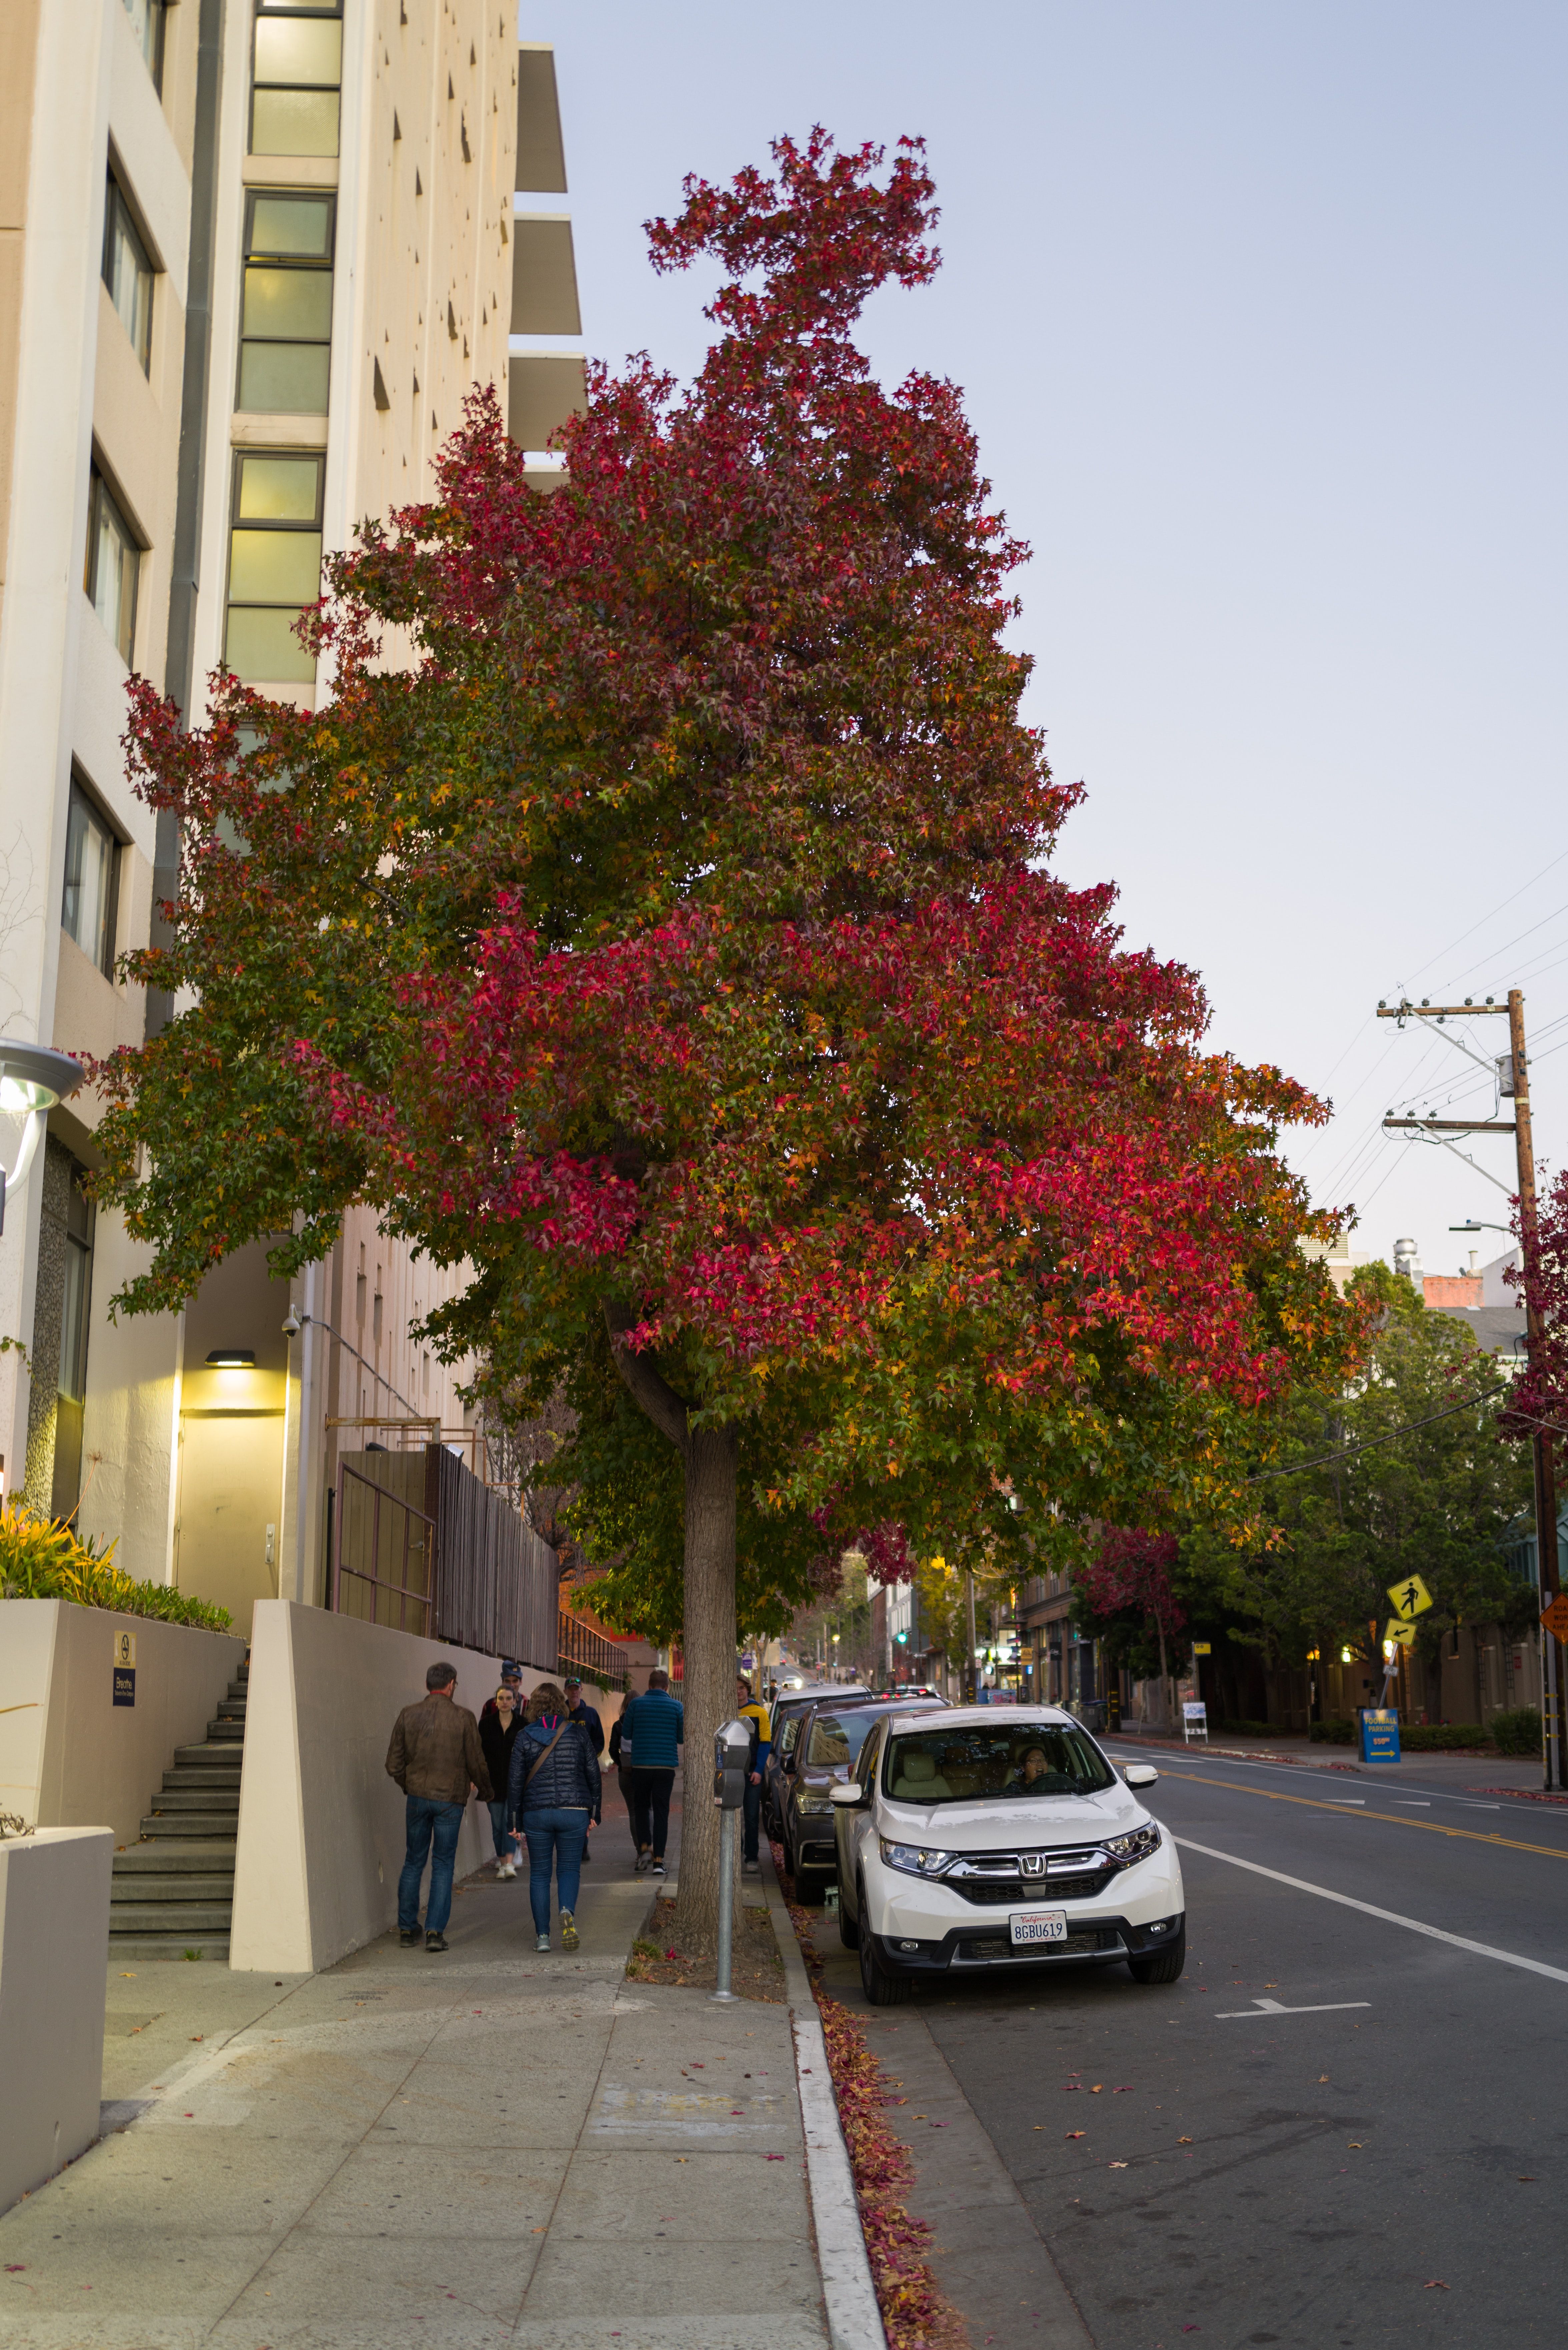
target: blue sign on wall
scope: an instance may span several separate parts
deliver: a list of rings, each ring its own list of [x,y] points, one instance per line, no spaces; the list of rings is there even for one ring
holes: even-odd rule
[[[1397,1712],[1394,1710],[1367,1708],[1360,1711],[1362,1757],[1363,1762],[1397,1762],[1401,1759]]]
[[[136,1669],[115,1666],[113,1669],[113,1705],[133,1707],[136,1700]]]

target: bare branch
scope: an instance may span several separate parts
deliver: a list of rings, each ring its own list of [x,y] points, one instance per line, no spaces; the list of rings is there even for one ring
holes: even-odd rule
[[[649,1356],[630,1349],[625,1343],[625,1334],[634,1327],[637,1318],[621,1302],[607,1300],[602,1307],[617,1367],[623,1382],[642,1411],[685,1457],[690,1440],[688,1407],[666,1382]]]

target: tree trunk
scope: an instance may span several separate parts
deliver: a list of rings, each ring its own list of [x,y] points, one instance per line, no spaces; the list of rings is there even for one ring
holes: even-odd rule
[[[685,1789],[676,1922],[677,1946],[690,1955],[707,1954],[716,1948],[721,1894],[719,1880],[719,1814],[711,1798],[713,1733],[736,1710],[735,1575],[738,1443],[734,1429],[694,1430],[685,1446],[684,1679],[681,1694],[685,1711]]]
[[[1168,1671],[1165,1628],[1161,1617],[1156,1617],[1159,1648],[1162,1711],[1165,1716],[1165,1727],[1168,1730],[1174,1722],[1174,1700]]]
[[[650,1356],[627,1347],[623,1336],[635,1318],[618,1304],[606,1303],[605,1316],[618,1372],[634,1400],[681,1454],[685,1492],[683,1627],[684,1788],[676,1929],[679,1948],[691,1956],[708,1955],[716,1949],[719,1915],[719,1814],[711,1801],[712,1741],[719,1725],[734,1713],[736,1659],[735,1589],[738,1438],[735,1429],[692,1430],[689,1408],[661,1375]]]

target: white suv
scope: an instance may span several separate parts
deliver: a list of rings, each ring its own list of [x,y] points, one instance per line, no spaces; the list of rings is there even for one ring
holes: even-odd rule
[[[1128,1791],[1158,1779],[1151,1765],[1132,1764],[1120,1778],[1084,1726],[1060,1710],[1007,1707],[888,1715],[867,1738],[851,1781],[834,1787],[842,1941],[858,1952],[867,1998],[881,2005],[907,1999],[919,1975],[1071,1960],[1126,1961],[1140,1983],[1174,1982],[1185,1961],[1184,1888],[1173,1841]]]

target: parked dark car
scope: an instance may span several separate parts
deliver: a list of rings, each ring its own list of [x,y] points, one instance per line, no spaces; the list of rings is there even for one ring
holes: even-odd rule
[[[872,1694],[864,1684],[840,1685],[818,1683],[784,1690],[771,1708],[772,1744],[763,1775],[762,1814],[767,1834],[776,1839],[783,1835],[784,1800],[788,1785],[787,1766],[805,1716],[813,1705],[827,1698],[848,1703],[867,1701]]]
[[[846,1781],[871,1727],[888,1713],[920,1715],[949,1709],[940,1696],[911,1701],[904,1698],[843,1702],[841,1692],[819,1700],[804,1713],[781,1785],[784,1821],[782,1841],[799,1899],[805,1903],[820,1898],[822,1888],[836,1876],[837,1857],[831,1788]]]

